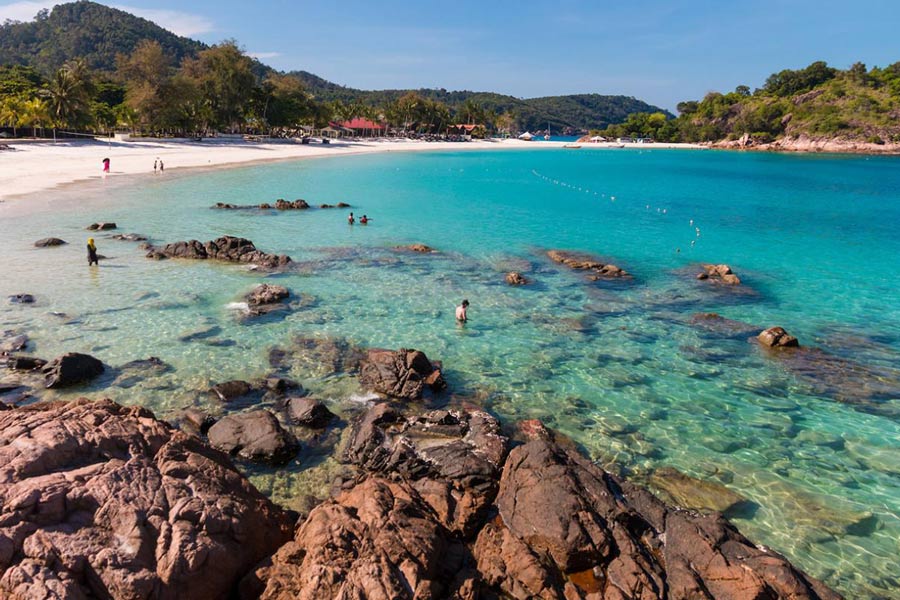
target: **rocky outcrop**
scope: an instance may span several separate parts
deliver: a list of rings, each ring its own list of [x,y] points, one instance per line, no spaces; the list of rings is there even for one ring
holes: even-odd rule
[[[297,199],[292,202],[284,199],[277,199],[274,204],[268,203],[263,203],[256,205],[239,205],[228,203],[217,202],[212,208],[216,209],[231,210],[269,210],[274,209],[282,211],[289,210],[305,210],[311,207],[304,199]]]
[[[53,247],[67,244],[67,242],[59,238],[51,237],[47,238],[43,238],[34,242],[34,246],[39,248],[48,247]]]
[[[758,335],[762,328],[754,325],[726,318],[716,313],[695,313],[690,320],[690,324],[710,334],[720,337],[728,337],[738,339],[744,339]]]
[[[424,244],[417,243],[415,244],[396,246],[393,248],[396,250],[407,251],[419,253],[435,253],[436,250]]]
[[[99,231],[112,230],[117,229],[116,223],[110,222],[101,222],[97,223],[94,223],[85,228],[88,230],[95,231]]]
[[[255,410],[249,412],[226,416],[210,427],[207,433],[209,441],[212,446],[229,454],[238,456],[253,461],[274,464],[284,464],[294,457],[299,447],[294,437],[282,427],[275,416],[267,410]]]
[[[728,285],[740,285],[742,280],[735,274],[729,266],[725,264],[702,264],[704,271],[700,273],[695,277],[699,280],[710,280],[722,283]]]
[[[516,286],[527,285],[529,282],[525,276],[518,272],[513,271],[506,274],[505,278],[505,282],[509,285]]]
[[[200,439],[173,430],[144,409],[122,407],[111,401],[82,401],[41,403],[0,413],[0,597],[15,599],[143,598],[147,599],[204,598],[226,600],[244,574],[292,537],[292,518],[264,497],[236,471],[227,456],[206,446]]]
[[[45,378],[45,387],[50,388],[64,388],[88,381],[103,373],[105,369],[101,361],[89,355],[78,353],[68,353],[54,359],[45,365],[42,370]]]
[[[317,429],[323,428],[336,417],[321,401],[307,397],[292,397],[287,400],[287,412],[291,423]]]
[[[375,473],[388,478],[399,478],[408,481],[434,512],[444,526],[463,535],[470,535],[477,529],[496,493],[498,476],[507,450],[507,439],[501,435],[498,421],[481,410],[436,410],[417,416],[406,417],[385,403],[372,407],[354,427],[343,456],[344,460],[359,467],[367,473]]]
[[[488,523],[479,534],[473,551],[484,585],[497,594],[515,598],[726,598],[733,599],[788,598],[795,599],[840,598],[819,582],[794,569],[783,557],[752,545],[718,514],[704,516],[666,506],[646,491],[619,480],[551,440],[538,438],[512,450],[505,464],[496,503],[499,518]]]
[[[423,352],[416,350],[401,349],[396,351],[381,349],[370,349],[361,364],[359,380],[362,385],[376,392],[404,400],[416,400],[421,398],[426,388],[432,391],[440,391],[446,387],[440,368],[440,364],[432,364]]]
[[[230,236],[224,236],[205,243],[194,240],[171,243],[161,247],[150,247],[147,257],[159,259],[164,258],[208,259],[242,263],[251,263],[270,269],[285,266],[291,262],[290,256],[282,255],[276,255],[263,252],[257,249],[251,240]]]
[[[772,327],[761,332],[757,337],[760,344],[766,347],[772,348],[779,347],[799,347],[799,342],[797,338],[787,333],[787,331],[780,327]]]
[[[593,280],[625,278],[632,277],[629,273],[613,264],[608,263],[604,263],[587,254],[558,250],[549,250],[546,255],[554,262],[565,265],[570,269],[589,272],[588,279]]]
[[[7,330],[0,332],[0,355],[5,355],[24,350],[27,347],[29,339],[26,334],[22,334],[12,330]]]

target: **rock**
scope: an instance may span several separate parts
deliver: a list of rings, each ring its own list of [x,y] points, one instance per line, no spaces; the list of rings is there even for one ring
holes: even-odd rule
[[[224,403],[229,403],[243,396],[250,394],[254,389],[252,385],[245,381],[236,380],[217,384],[210,388],[209,393],[215,397],[220,401]]]
[[[282,302],[289,297],[290,293],[286,287],[268,284],[259,284],[248,294],[244,298],[248,306],[247,314],[250,316],[259,316],[270,313],[289,310],[289,307]]]
[[[108,222],[102,222],[98,223],[94,223],[90,225],[86,228],[87,230],[96,231],[112,230],[117,229],[116,223]]]
[[[589,279],[594,280],[624,278],[630,278],[631,276],[628,272],[612,264],[604,263],[587,254],[558,250],[549,250],[546,255],[553,261],[564,265],[574,270],[584,270],[592,272],[588,275]]]
[[[289,418],[292,423],[318,429],[324,428],[335,416],[322,402],[308,397],[293,397],[288,399],[287,405]]]
[[[150,247],[147,258],[169,258],[206,259],[255,264],[270,269],[287,266],[291,261],[289,256],[269,254],[258,250],[251,240],[230,236],[224,236],[203,244],[196,240],[185,241],[168,244],[161,248],[155,247]]]
[[[345,202],[340,202],[335,206],[338,208],[350,208],[353,207],[349,204]]]
[[[0,597],[21,599],[144,598],[148,599],[201,598],[219,599],[229,597],[241,577],[293,536],[291,516],[266,499],[235,469],[228,457],[192,436],[173,430],[142,407],[125,408],[110,401],[81,401],[40,403],[0,413],[0,552]]]
[[[359,377],[361,384],[379,393],[406,400],[415,400],[420,399],[426,386],[433,391],[440,391],[446,387],[439,366],[435,367],[421,351],[403,349],[397,350],[370,349],[362,362]]]
[[[410,482],[447,528],[468,535],[474,532],[496,493],[497,478],[507,450],[507,439],[500,434],[498,421],[483,411],[436,410],[417,416],[406,417],[386,404],[378,404],[368,411],[354,426],[343,456],[344,460],[370,473],[378,473],[386,477],[398,477]]]
[[[653,471],[648,482],[654,489],[661,492],[665,501],[680,507],[698,510],[717,511],[728,514],[748,504],[747,500],[723,486],[715,483],[691,477],[671,467],[662,467]]]
[[[192,342],[205,339],[208,339],[220,334],[222,330],[220,326],[217,325],[213,325],[205,328],[183,333],[176,339],[181,342]]]
[[[745,339],[749,337],[758,335],[762,328],[754,325],[726,318],[716,313],[695,313],[690,320],[690,324],[711,334],[722,337],[728,337],[736,339]]]
[[[273,207],[278,210],[304,210],[310,208],[309,204],[304,200],[300,199],[290,202],[283,199],[278,199]]]
[[[208,431],[208,438],[212,446],[232,455],[237,455],[252,461],[283,465],[293,458],[299,448],[293,436],[282,428],[276,417],[266,410],[255,410],[249,412],[226,416],[214,424]]]
[[[141,241],[145,241],[149,238],[141,234],[133,233],[129,233],[125,234],[118,234],[111,236],[111,239],[136,242]]]
[[[186,423],[190,428],[201,434],[206,434],[212,425],[217,421],[213,416],[206,412],[196,408],[187,408],[182,413],[182,421]]]
[[[30,294],[21,293],[9,296],[10,303],[15,304],[30,304],[35,302],[35,298]]]
[[[89,355],[78,353],[67,353],[47,363],[42,369],[45,379],[45,387],[50,388],[61,388],[71,386],[88,381],[103,373],[105,369],[101,361]]]
[[[319,205],[319,208],[324,209],[336,208],[334,206],[334,205],[333,205],[325,203]]]
[[[9,358],[8,367],[14,370],[29,371],[41,369],[47,364],[47,361],[36,357],[30,357],[17,356]]]
[[[781,327],[772,327],[761,332],[757,337],[761,345],[771,348],[778,347],[799,347],[799,341],[794,337],[790,335]]]
[[[408,484],[371,477],[312,510],[292,541],[280,549],[270,560],[241,583],[241,599],[259,598],[263,600],[370,599],[431,599],[465,597],[454,593],[466,580],[463,574],[466,552],[463,544],[435,520],[429,508]]]
[[[13,331],[8,330],[6,331],[0,332],[0,355],[11,354],[9,353],[18,352],[25,349],[28,343],[28,336],[24,334],[18,334]]]
[[[352,374],[358,372],[361,362],[365,355],[363,350],[342,338],[318,338],[296,337],[292,341],[292,345],[286,349],[274,346],[269,352],[269,363],[273,368],[284,371],[291,369],[295,369],[307,376],[324,377],[339,373],[344,374]]]
[[[499,516],[481,529],[472,551],[487,592],[511,598],[748,598],[836,599],[840,597],[819,582],[794,569],[783,557],[753,545],[717,514],[703,516],[668,507],[645,490],[613,477],[577,454],[541,437],[511,450],[505,464],[496,501]]]
[[[59,238],[50,237],[48,238],[44,238],[34,242],[34,247],[51,247],[63,245],[68,243]]]
[[[727,285],[740,285],[742,280],[735,274],[729,266],[725,264],[702,264],[703,271],[697,275],[697,279],[702,280],[711,280],[720,282]]]
[[[529,283],[528,281],[521,273],[513,271],[506,274],[505,279],[506,283],[510,285],[516,286],[525,285]]]
[[[395,250],[403,250],[420,253],[433,253],[437,251],[432,248],[423,244],[418,243],[414,244],[402,246],[395,246]]]

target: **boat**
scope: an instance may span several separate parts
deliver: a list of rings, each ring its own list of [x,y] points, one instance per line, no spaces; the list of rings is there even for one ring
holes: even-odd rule
[[[575,144],[569,143],[571,144],[565,144],[562,148],[569,149],[579,149],[583,147],[579,144]]]

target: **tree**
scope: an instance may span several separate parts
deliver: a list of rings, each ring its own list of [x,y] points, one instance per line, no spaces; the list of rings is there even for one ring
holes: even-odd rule
[[[47,100],[50,115],[56,126],[63,127],[84,125],[89,120],[90,110],[90,94],[91,88],[90,75],[85,66],[83,61],[72,61],[56,71],[54,75],[48,83],[42,94]]]
[[[23,126],[29,126],[33,128],[33,136],[36,137],[36,128],[42,128],[46,125],[50,125],[53,121],[49,104],[40,98],[34,98],[23,103],[23,110],[20,124]]]
[[[204,101],[209,108],[213,126],[220,128],[240,129],[249,110],[251,94],[256,80],[252,70],[252,62],[237,45],[235,41],[229,40],[201,52],[196,59],[188,59],[183,63],[182,70],[185,75],[194,79],[202,92]]]
[[[151,40],[142,40],[129,56],[119,55],[117,59],[117,73],[126,86],[125,103],[133,110],[142,126],[150,128],[158,128],[164,126],[162,115],[167,106],[164,89],[171,79],[171,65],[160,44]]]
[[[748,97],[751,95],[751,91],[749,87],[745,85],[738,85],[735,89],[735,93],[742,97]]]
[[[25,111],[25,102],[21,97],[11,96],[3,99],[0,103],[0,122],[5,126],[13,127],[13,136],[17,138],[17,133],[16,128],[21,125],[23,115]]]

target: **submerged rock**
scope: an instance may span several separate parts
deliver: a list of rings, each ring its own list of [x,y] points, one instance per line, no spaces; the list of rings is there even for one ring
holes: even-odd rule
[[[28,344],[29,339],[27,335],[23,334],[19,334],[14,331],[9,330],[0,332],[0,355],[4,355],[23,350]]]
[[[147,258],[170,258],[205,259],[218,260],[230,262],[251,263],[267,268],[283,267],[291,262],[290,256],[282,255],[276,255],[263,252],[257,249],[251,240],[230,236],[224,236],[205,243],[194,240],[171,243],[161,247],[150,247]]]
[[[281,371],[286,371],[292,368],[308,376],[323,377],[339,373],[352,374],[358,372],[362,360],[365,356],[365,351],[343,338],[311,338],[298,336],[293,339],[291,344],[288,348],[276,347],[269,350],[269,363],[272,367]]]
[[[744,339],[749,337],[758,335],[762,328],[754,325],[730,319],[723,317],[716,313],[695,313],[690,320],[691,324],[709,333],[724,337],[729,337],[737,339]]]
[[[662,467],[653,471],[649,478],[648,483],[662,494],[663,499],[669,503],[680,507],[698,510],[716,511],[728,514],[737,510],[749,504],[747,500],[724,486],[711,482],[691,477],[671,467]]]
[[[562,264],[574,270],[583,270],[591,272],[587,277],[592,280],[624,278],[630,278],[631,276],[628,272],[620,268],[613,264],[604,263],[587,254],[560,250],[549,250],[546,255],[556,263]]]
[[[48,238],[43,238],[34,242],[34,246],[39,248],[60,246],[68,243],[60,238],[50,237]]]
[[[780,327],[772,327],[761,332],[757,337],[760,344],[766,347],[772,348],[777,347],[799,347],[799,342],[796,337],[789,335],[786,330]]]
[[[416,244],[397,246],[394,247],[395,250],[402,250],[414,252],[419,253],[434,253],[437,251],[432,248],[424,244],[416,243]]]
[[[294,437],[288,432],[284,430],[274,415],[267,410],[255,410],[245,413],[226,416],[210,427],[207,434],[211,445],[220,450],[252,461],[276,464],[283,464],[291,460],[298,450],[298,445]]]
[[[406,400],[416,400],[421,398],[426,387],[434,391],[440,391],[446,387],[440,368],[440,364],[433,365],[422,351],[402,349],[396,351],[381,349],[369,349],[361,365],[359,379],[362,385],[382,394]]]
[[[104,372],[105,368],[101,361],[89,355],[78,353],[67,353],[47,363],[42,369],[45,379],[46,388],[61,388],[71,386],[91,380]]]
[[[126,234],[120,234],[112,235],[111,238],[116,240],[137,242],[141,241],[145,241],[149,238],[141,234],[133,233],[128,233]]]
[[[198,438],[173,430],[142,407],[125,408],[110,401],[82,401],[42,403],[0,412],[0,597],[21,599],[144,598],[227,598],[245,573],[292,537],[292,521],[289,515],[266,499],[234,467],[226,455],[210,448]]]

